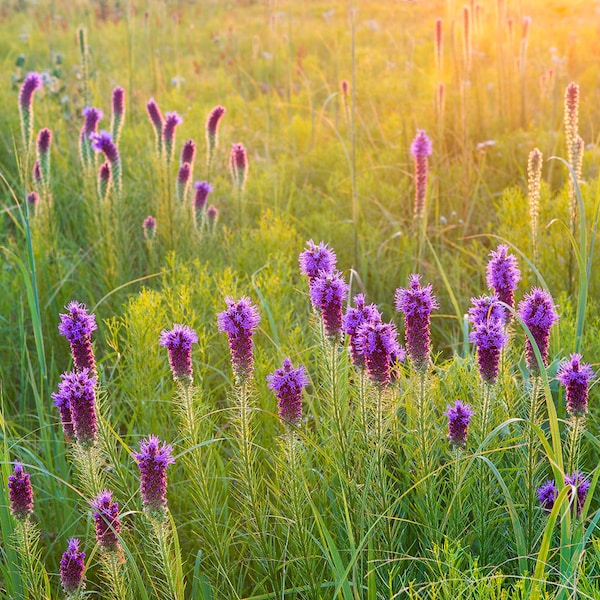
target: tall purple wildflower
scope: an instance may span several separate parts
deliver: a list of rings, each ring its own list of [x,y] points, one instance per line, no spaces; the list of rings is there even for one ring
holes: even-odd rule
[[[194,208],[196,212],[205,210],[209,193],[213,192],[214,190],[213,186],[206,181],[197,181],[194,185],[196,191],[194,197]]]
[[[92,376],[96,374],[96,367],[93,349],[91,341],[91,333],[97,329],[95,314],[88,314],[85,304],[76,301],[72,301],[65,307],[68,312],[64,314],[59,314],[60,322],[58,326],[59,334],[66,337],[71,347],[71,352],[76,370],[80,371],[87,368]]]
[[[303,388],[307,386],[309,382],[305,367],[301,366],[294,368],[290,359],[285,357],[281,368],[277,369],[271,374],[267,376],[268,387],[273,390],[278,400],[278,410],[281,421],[285,424],[289,424],[293,426],[298,426],[302,418],[302,394]]]
[[[40,74],[35,72],[29,72],[25,78],[19,94],[19,107],[22,135],[25,148],[29,148],[32,140],[33,128],[33,98],[35,91],[43,87],[43,80]]]
[[[112,492],[109,490],[102,490],[92,502],[92,507],[96,510],[93,514],[95,525],[95,530],[97,543],[103,550],[111,552],[120,552],[121,547],[118,538],[121,531],[121,524],[119,518],[118,507],[118,503],[112,499]]]
[[[502,349],[508,341],[508,337],[504,330],[504,325],[502,320],[489,318],[474,324],[474,328],[469,337],[469,341],[475,344],[477,348],[477,359],[480,376],[485,383],[492,384],[496,381],[498,374],[501,353]]]
[[[91,134],[90,138],[92,142],[92,149],[98,152],[102,152],[105,156],[111,166],[112,174],[116,190],[120,193],[122,189],[122,172],[120,155],[116,146],[110,133],[102,129],[98,134]]]
[[[94,163],[92,145],[92,140],[91,136],[98,133],[98,124],[103,117],[103,113],[100,109],[93,107],[85,107],[82,112],[84,119],[79,138],[79,146],[80,158],[85,169],[91,169]]]
[[[97,181],[99,198],[104,201],[108,199],[112,185],[112,174],[110,164],[108,161],[104,161],[100,167],[98,173],[98,179]]]
[[[44,128],[39,131],[36,144],[37,156],[37,160],[39,164],[42,181],[42,184],[46,193],[49,192],[50,182],[50,148],[52,140],[52,132],[49,128]]]
[[[447,405],[447,409],[444,415],[448,417],[448,438],[451,445],[458,447],[464,447],[466,444],[466,440],[468,433],[468,428],[474,412],[470,405],[459,400],[455,400],[454,405]]]
[[[325,330],[326,337],[333,341],[339,340],[342,332],[343,316],[342,308],[347,297],[350,287],[342,277],[340,272],[327,273],[324,271],[320,271],[316,278],[311,281],[310,288],[310,296],[312,305],[321,315]]]
[[[55,404],[60,410],[65,434],[70,435],[71,429],[67,420],[69,411],[71,419],[72,429],[79,444],[85,447],[94,445],[97,439],[98,429],[96,410],[96,402],[95,387],[97,382],[95,377],[90,377],[89,369],[85,368],[79,372],[69,372],[61,374],[61,380],[58,385],[58,392],[50,394]]]
[[[181,153],[180,166],[188,162],[192,167],[194,162],[196,154],[196,145],[193,139],[188,139],[183,145]]]
[[[431,141],[424,130],[420,129],[411,144],[410,151],[414,159],[415,167],[415,191],[414,218],[422,218],[425,211],[425,205],[427,190],[428,166],[428,158],[432,153],[432,146]]]
[[[529,329],[536,343],[542,358],[543,365],[547,364],[549,341],[549,337],[551,326],[560,319],[555,309],[552,296],[547,292],[541,288],[536,287],[529,292],[519,304],[519,315],[525,324]],[[537,362],[534,350],[528,337],[526,343],[526,360],[528,369],[534,373],[538,373],[540,368]]]
[[[67,550],[63,554],[60,563],[60,574],[61,584],[65,593],[68,597],[84,587],[85,556],[85,552],[79,550],[80,541],[76,538],[72,538],[68,540]]]
[[[227,333],[233,369],[238,384],[244,384],[251,378],[253,370],[253,345],[252,338],[261,319],[257,308],[248,297],[243,297],[236,302],[230,297],[226,297],[227,309],[217,315],[218,327],[219,331]]]
[[[490,253],[490,259],[487,265],[487,284],[490,289],[493,289],[498,300],[508,305],[509,307],[514,308],[514,293],[521,278],[521,274],[518,266],[516,257],[512,254],[508,254],[508,246],[503,244],[498,246],[497,250]],[[509,322],[511,319],[511,314],[507,315]]]
[[[572,493],[569,494],[572,502],[576,501],[577,513],[578,517],[581,513],[588,493],[591,486],[591,483],[582,472],[576,470],[570,475],[565,475],[564,480],[565,485],[575,487],[575,501]]]
[[[226,111],[224,107],[220,105],[216,105],[210,112],[207,118],[205,127],[206,131],[207,153],[207,164],[210,169],[214,156],[215,151],[218,145],[218,127],[220,122]]]
[[[416,370],[422,374],[426,371],[429,363],[430,345],[430,325],[431,311],[440,308],[436,298],[432,293],[432,287],[430,283],[423,288],[420,283],[421,275],[412,273],[409,277],[409,288],[398,288],[395,293],[395,307],[398,312],[403,312],[405,316],[404,321],[406,345],[407,352]]]
[[[398,343],[398,335],[395,325],[391,323],[383,323],[379,320],[367,320],[358,327],[355,334],[357,350],[365,362],[367,374],[374,384],[380,387],[388,386],[392,378],[392,366],[394,362],[403,361],[405,357],[405,353]]]
[[[162,139],[166,157],[168,164],[172,161],[174,153],[176,127],[184,121],[177,112],[168,112],[165,116],[165,120],[162,131]]]
[[[148,116],[151,122],[155,132],[156,146],[157,153],[160,157],[162,153],[162,133],[164,125],[164,118],[156,101],[152,97],[146,106]]]
[[[322,272],[329,275],[335,272],[337,262],[337,258],[334,250],[328,247],[327,243],[321,242],[317,246],[312,239],[307,242],[307,249],[300,253],[299,258],[300,271],[307,276],[310,283]]]
[[[159,345],[167,348],[169,359],[174,381],[191,384],[193,380],[192,357],[192,344],[198,342],[198,337],[195,331],[189,327],[184,325],[175,324],[172,330],[163,330],[160,335]]]
[[[143,221],[142,226],[145,240],[154,240],[156,236],[156,219],[152,215],[148,215]]]
[[[24,521],[32,514],[34,505],[32,488],[29,474],[24,472],[22,463],[15,461],[14,466],[14,474],[8,477],[8,483],[10,506],[10,511],[17,520]]]
[[[242,143],[233,143],[230,156],[230,166],[233,183],[240,192],[243,189],[246,182],[248,171],[248,165],[249,167],[247,151]]]
[[[356,307],[348,307],[343,317],[343,331],[350,337],[349,346],[351,359],[354,365],[358,368],[365,368],[365,359],[357,345],[356,332],[361,325],[367,322],[381,322],[381,315],[375,304],[366,305],[364,294],[357,294],[353,300]]]
[[[479,297],[472,297],[471,302],[472,306],[468,309],[469,322],[474,325],[485,322],[489,320],[495,320],[505,322],[506,318],[506,308],[500,304],[497,295],[483,295]]]
[[[550,511],[552,510],[555,501],[558,494],[558,490],[554,481],[555,480],[548,480],[541,485],[537,490],[538,499],[541,505],[545,510]]]
[[[118,146],[125,115],[125,90],[121,87],[114,87],[112,94],[112,104],[111,127],[110,127],[112,136]]]
[[[186,199],[188,194],[190,184],[191,172],[191,165],[188,163],[183,163],[179,168],[176,183],[176,196],[179,202],[183,204]]]
[[[140,452],[131,454],[138,464],[140,472],[140,490],[144,511],[152,518],[164,518],[167,506],[167,477],[166,473],[167,467],[176,461],[172,456],[172,446],[162,443],[157,436],[151,435],[146,439],[140,441]]]
[[[217,208],[211,203],[206,210],[206,215],[209,232],[214,235],[219,217],[219,212]]]
[[[589,382],[594,376],[594,372],[589,364],[581,362],[582,355],[575,353],[571,355],[569,360],[562,363],[559,368],[556,379],[566,388],[567,400],[567,413],[573,417],[583,417],[588,411],[588,390]]]

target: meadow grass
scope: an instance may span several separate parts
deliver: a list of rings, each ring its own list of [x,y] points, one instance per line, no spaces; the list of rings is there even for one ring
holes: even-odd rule
[[[591,381],[589,413],[572,417],[556,375],[574,352],[593,365],[600,350],[596,234],[599,215],[595,35],[590,2],[362,2],[153,2],[6,3],[0,17],[1,111],[0,120],[1,238],[4,266],[0,274],[0,436],[0,597],[12,598],[82,597],[203,599],[598,598],[600,557],[595,494],[599,448],[595,379]],[[378,305],[383,323],[395,323],[407,342],[390,359],[384,343],[357,368],[351,336],[330,333],[330,307],[317,305],[314,288],[298,267],[310,239],[337,251],[337,267],[349,288],[341,307],[345,313],[357,292]],[[97,429],[90,444],[77,428],[65,435],[54,399],[63,372],[82,371],[78,356],[57,328],[72,300],[84,303],[99,327],[91,334],[98,380],[92,384]],[[469,298],[487,293],[488,254],[502,243],[516,257],[522,276],[512,302],[494,382],[481,381],[482,347],[470,343]],[[431,314],[431,353],[420,363],[411,352],[410,318],[399,313],[393,296],[418,272],[440,304]],[[171,446],[175,462],[168,470],[168,505],[147,500],[133,454],[150,433]],[[232,340],[216,322],[228,299],[248,298],[261,317],[250,344],[252,369],[241,377]],[[302,419],[292,424],[278,418],[282,402],[266,380],[287,358],[306,369]],[[519,304],[535,285],[551,293],[560,318],[551,330],[547,354]],[[167,350],[158,340],[177,323],[194,329],[190,375],[172,377]],[[74,536],[85,553],[85,591],[61,588],[61,556]],[[8,485],[16,459],[32,477],[34,514],[18,515]],[[465,443],[450,443],[447,413],[456,398],[474,410]],[[93,106],[105,113],[96,130],[112,131],[112,140],[81,136],[83,108]],[[153,97],[165,120],[176,111],[184,122],[155,134],[146,106]],[[432,153],[415,169],[411,142],[422,128],[432,140]],[[226,107],[211,152],[205,143],[207,116],[216,105]],[[578,84],[578,107],[564,133],[564,95],[570,81]],[[181,148],[190,137],[197,144],[189,181],[182,178]],[[538,192],[527,174],[529,153],[537,146],[543,158]],[[27,104],[19,94],[29,72],[41,73],[43,84]],[[577,470],[590,485],[584,501],[576,500],[577,487],[564,481]],[[118,521],[97,507],[104,488],[118,504]],[[111,98],[117,85],[126,91],[121,128]],[[205,205],[194,207],[195,180],[212,185]],[[550,479],[556,484],[552,503],[541,504],[536,490]],[[425,183],[424,212],[415,216],[415,187]],[[52,133],[49,153],[39,146],[39,131],[46,126]],[[242,144],[248,159],[232,158],[231,144]]]

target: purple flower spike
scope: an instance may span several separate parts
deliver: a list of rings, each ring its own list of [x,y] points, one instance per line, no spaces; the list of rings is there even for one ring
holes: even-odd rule
[[[411,145],[410,151],[415,161],[415,195],[414,214],[415,218],[420,218],[424,216],[427,190],[428,166],[428,158],[432,153],[432,146],[431,141],[424,130],[419,130]]]
[[[398,343],[398,335],[395,325],[375,320],[365,322],[359,326],[355,334],[357,350],[364,359],[368,376],[378,387],[385,387],[390,383],[392,366],[396,361],[403,360],[403,352]]]
[[[276,370],[271,374],[267,376],[268,387],[273,390],[278,400],[279,417],[284,424],[289,424],[293,426],[298,426],[302,418],[302,394],[303,388],[307,386],[309,382],[304,365],[294,369],[290,359],[284,359],[282,367]]]
[[[39,195],[34,191],[33,191],[27,194],[27,204],[35,210],[36,207],[39,203]]]
[[[162,133],[164,125],[164,119],[159,107],[155,100],[152,97],[146,106],[148,116],[153,126],[155,132],[156,146],[157,154],[162,155]]]
[[[242,190],[246,182],[248,170],[248,156],[245,147],[240,143],[233,143],[230,156],[230,165],[233,182],[238,189],[238,190]]]
[[[42,175],[39,160],[36,160],[34,164],[34,165],[32,173],[33,179],[36,186],[41,186],[43,182],[42,179]]]
[[[189,163],[185,163],[179,167],[176,183],[176,196],[179,202],[182,203],[186,200],[188,194],[190,182],[191,174],[191,166]]]
[[[318,275],[321,271],[329,275],[335,272],[337,262],[337,258],[334,250],[329,248],[323,241],[317,246],[312,239],[307,242],[307,249],[299,254],[299,262],[301,272],[306,275],[311,283]]]
[[[37,149],[39,154],[44,154],[49,152],[52,139],[52,134],[51,130],[47,128],[44,128],[39,131],[37,141]]]
[[[61,417],[66,435],[70,435],[72,430],[79,444],[85,447],[93,446],[97,439],[98,428],[96,410],[95,386],[97,382],[96,378],[88,376],[90,371],[86,368],[79,372],[68,372],[61,375],[61,380],[58,385],[58,392],[50,394],[55,404],[61,410]],[[68,414],[69,410],[72,429],[69,425]]]
[[[548,480],[538,488],[537,493],[539,501],[541,505],[545,510],[550,511],[552,510],[555,501],[558,494],[558,490],[554,481],[555,480]]]
[[[469,424],[474,412],[470,405],[459,400],[455,400],[454,405],[447,405],[447,410],[444,414],[448,417],[448,438],[451,444],[457,447],[465,447]]]
[[[125,90],[121,87],[114,87],[112,94],[112,110],[114,115],[117,115],[121,118],[123,118],[125,111],[125,104],[124,100],[125,94]]]
[[[468,309],[469,321],[472,325],[477,325],[492,320],[501,321],[503,324],[506,320],[506,309],[499,302],[497,295],[481,295],[483,296],[471,298],[472,307]]]
[[[474,329],[470,334],[469,341],[476,344],[477,350],[477,358],[480,375],[484,382],[492,384],[496,381],[498,374],[501,352],[508,340],[508,336],[504,331],[504,325],[502,320],[489,318],[474,325]]]
[[[54,405],[59,408],[63,430],[66,440],[70,441],[75,438],[75,431],[73,426],[70,403],[70,396],[59,393],[50,394],[54,401]]]
[[[196,151],[196,144],[191,138],[184,143],[181,154],[180,164],[182,165],[186,163],[193,165],[195,159]]]
[[[173,377],[176,382],[180,382],[191,385],[193,380],[192,359],[192,344],[198,342],[198,337],[195,331],[188,326],[175,324],[172,330],[163,330],[160,335],[159,345],[167,348]]]
[[[580,515],[586,500],[587,495],[591,485],[591,483],[582,472],[576,470],[570,475],[565,475],[564,480],[565,485],[574,487],[575,491],[577,506],[577,515]],[[571,502],[573,502],[572,493],[570,494]]]
[[[8,477],[8,483],[10,506],[10,510],[14,517],[21,521],[25,521],[32,514],[34,505],[33,496],[33,492],[30,480],[30,475],[24,472],[22,464],[15,461],[14,466],[14,474]]]
[[[212,185],[205,181],[197,181],[194,185],[196,190],[194,198],[194,207],[196,211],[202,211],[205,209],[209,193],[215,191]]]
[[[342,308],[348,294],[350,287],[343,279],[340,272],[334,272],[330,274],[321,271],[317,277],[310,283],[310,296],[312,305],[317,311],[321,313],[325,329],[325,336],[334,342],[339,340],[342,332],[343,318]]]
[[[118,503],[112,500],[112,492],[108,490],[102,490],[92,503],[92,507],[96,510],[93,514],[95,525],[96,539],[98,544],[103,550],[111,552],[120,552],[120,545],[118,537],[121,531],[121,525],[118,513]]]
[[[93,150],[104,153],[108,162],[113,163],[119,161],[119,154],[116,146],[113,142],[112,136],[109,132],[102,130],[98,133],[94,133],[90,135]]]
[[[547,292],[541,288],[533,288],[530,293],[526,294],[524,298],[519,304],[519,315],[529,329],[536,343],[542,358],[543,365],[547,365],[550,329],[553,324],[558,321],[559,317],[555,309],[552,296]],[[526,360],[528,369],[534,373],[539,373],[539,368],[531,342],[528,337],[526,343]]]
[[[343,330],[350,338],[349,346],[351,359],[354,365],[358,368],[365,368],[365,358],[362,354],[357,344],[356,332],[361,325],[368,322],[381,322],[381,316],[377,307],[375,304],[366,305],[365,302],[364,294],[359,294],[353,298],[355,307],[348,307],[343,319]]]
[[[19,104],[22,111],[30,111],[32,107],[34,91],[43,88],[43,80],[41,75],[36,72],[29,72],[25,78],[19,94]]]
[[[168,163],[173,159],[176,127],[184,121],[177,112],[167,112],[162,132],[162,139]]]
[[[206,125],[207,159],[207,163],[209,167],[212,163],[215,151],[218,145],[218,127],[221,120],[226,111],[224,107],[220,105],[216,105],[210,112],[207,118]]]
[[[68,539],[68,546],[67,551],[63,553],[60,563],[60,573],[61,583],[65,594],[70,595],[74,594],[84,587],[85,552],[79,550],[80,541],[76,538]]]
[[[146,240],[151,240],[155,239],[156,235],[156,220],[153,216],[149,215],[149,216],[145,218],[142,225],[143,229],[144,236]]]
[[[83,134],[85,138],[90,139],[90,135],[97,133],[97,129],[99,122],[104,116],[103,112],[99,109],[94,107],[87,107],[83,109],[82,114],[85,118],[83,128]]]
[[[211,233],[214,233],[216,231],[216,227],[219,217],[219,212],[217,208],[212,204],[206,209],[206,214],[207,220]]]
[[[432,293],[431,283],[422,288],[420,281],[421,276],[417,274],[410,274],[409,279],[409,288],[397,288],[395,295],[395,306],[397,311],[405,314],[404,324],[405,330],[406,350],[417,372],[424,373],[427,369],[429,364],[430,344],[430,317],[432,310],[440,308],[436,298]]]
[[[521,273],[518,267],[516,256],[508,253],[508,246],[503,244],[498,246],[497,250],[490,253],[490,259],[487,266],[487,284],[490,289],[493,289],[498,300],[508,305],[509,307],[514,308],[514,293],[521,278]],[[512,314],[507,314],[508,322],[512,319]]]
[[[72,301],[66,307],[67,313],[59,315],[61,321],[58,327],[59,334],[65,336],[71,345],[71,350],[76,370],[80,371],[87,368],[92,376],[96,374],[96,368],[95,361],[91,339],[91,333],[97,329],[95,314],[88,314],[85,304]]]
[[[140,452],[131,454],[137,462],[140,472],[140,490],[144,511],[152,518],[164,518],[167,506],[167,481],[166,468],[176,460],[172,457],[172,446],[162,443],[157,436],[152,435],[140,442]]]
[[[581,362],[582,356],[576,353],[571,355],[570,359],[560,365],[557,375],[557,379],[562,385],[566,387],[567,399],[567,413],[573,417],[583,417],[588,411],[588,392],[589,382],[595,375],[593,370],[589,364]]]
[[[112,180],[112,175],[110,163],[106,161],[100,166],[98,173],[98,193],[101,200],[106,200],[109,196],[111,188]]]
[[[226,297],[227,309],[217,315],[218,327],[219,331],[227,333],[233,369],[238,384],[242,385],[248,381],[252,375],[253,369],[253,346],[252,337],[256,330],[261,319],[257,308],[248,297],[242,297],[237,303],[230,297]]]

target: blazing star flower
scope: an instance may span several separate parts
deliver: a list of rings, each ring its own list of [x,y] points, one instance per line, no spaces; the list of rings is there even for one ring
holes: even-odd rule
[[[187,163],[193,165],[196,153],[196,144],[191,138],[184,143],[182,149],[180,161],[180,165]]]
[[[536,287],[531,290],[519,304],[519,315],[529,329],[536,343],[542,358],[543,364],[546,366],[548,353],[550,328],[559,318],[554,305],[552,296],[547,292],[541,288]],[[526,343],[526,360],[528,369],[534,373],[538,373],[539,369],[533,348],[528,337]]]
[[[428,169],[428,158],[432,153],[432,146],[431,141],[424,130],[420,129],[411,144],[410,150],[415,162],[415,195],[414,214],[415,218],[420,218],[424,216],[427,187]]]
[[[580,515],[586,500],[587,495],[591,485],[591,483],[582,472],[576,470],[570,475],[565,475],[564,480],[565,485],[574,487],[577,505],[577,515]],[[573,501],[572,495],[570,493],[571,501]]]
[[[76,538],[72,538],[68,540],[68,548],[63,554],[60,563],[60,577],[62,586],[65,594],[70,595],[74,594],[84,586],[85,552],[79,550],[80,541]]]
[[[487,266],[487,284],[489,288],[493,290],[499,301],[503,302],[512,308],[514,307],[514,293],[521,278],[521,274],[517,264],[517,260],[515,256],[508,253],[508,246],[503,244],[498,246],[497,250],[490,253],[490,259]],[[508,314],[508,320],[510,321],[512,315]]]
[[[365,368],[365,359],[357,346],[356,331],[363,323],[370,322],[381,322],[381,315],[375,304],[366,305],[364,294],[357,294],[354,298],[355,307],[348,307],[343,318],[343,330],[350,338],[349,346],[351,359],[354,365],[359,368]]]
[[[172,446],[162,443],[157,436],[152,435],[140,442],[140,452],[131,454],[138,464],[140,472],[140,490],[144,511],[152,518],[164,518],[167,506],[167,481],[166,468],[176,460],[172,457]]]
[[[307,276],[310,283],[322,272],[328,275],[332,274],[336,271],[337,258],[334,250],[329,248],[326,243],[320,242],[318,246],[311,239],[307,243],[307,249],[299,254],[299,263],[301,272]]]
[[[52,132],[49,128],[44,128],[39,131],[37,141],[37,148],[38,154],[46,154],[49,152],[52,139]]]
[[[487,322],[489,320],[506,322],[506,309],[499,302],[497,295],[481,295],[483,296],[471,298],[472,307],[468,309],[469,321],[472,325],[476,325]]]
[[[173,377],[176,382],[191,384],[193,379],[192,361],[191,358],[192,344],[198,342],[198,337],[195,331],[187,326],[175,324],[172,330],[163,330],[160,335],[159,345],[167,348]]]
[[[151,240],[155,239],[156,235],[156,220],[153,216],[149,215],[144,220],[142,225],[144,236],[146,240]]]
[[[197,211],[202,211],[205,209],[209,193],[215,191],[212,185],[205,181],[197,181],[194,185],[196,190],[194,198],[194,209]]]
[[[177,112],[167,112],[162,132],[162,139],[167,159],[169,163],[173,158],[175,139],[175,132],[177,126],[183,123],[183,120]]]
[[[43,87],[43,81],[41,75],[35,72],[30,72],[25,78],[19,94],[19,106],[21,126],[24,143],[28,148],[31,142],[33,130],[33,96],[35,91]]]
[[[82,114],[84,117],[84,124],[82,130],[82,134],[85,139],[90,139],[90,135],[97,133],[97,129],[99,122],[104,116],[103,112],[99,109],[94,107],[85,107],[82,112]]]
[[[386,387],[390,382],[392,377],[391,370],[393,363],[404,360],[405,354],[398,342],[398,335],[395,325],[391,323],[383,323],[379,320],[366,321],[357,328],[355,336],[357,350],[364,359],[368,376],[378,387]]]
[[[248,381],[252,375],[253,369],[253,346],[252,337],[256,330],[261,319],[257,308],[248,297],[243,297],[237,302],[230,297],[225,297],[227,309],[217,315],[218,330],[227,333],[233,369],[238,384],[242,385]]]
[[[156,141],[156,149],[158,154],[162,155],[162,133],[164,125],[164,118],[155,100],[152,97],[146,106],[148,116],[154,128]]]
[[[96,368],[94,355],[91,340],[91,333],[97,329],[95,314],[88,314],[85,304],[72,301],[66,307],[67,313],[59,315],[61,321],[58,327],[59,334],[67,338],[71,347],[71,351],[75,367],[77,371],[81,371],[87,368],[92,376],[96,374]]]
[[[38,205],[40,200],[38,193],[34,191],[28,193],[26,198],[28,206],[29,206],[33,209],[34,213]]]
[[[226,111],[226,110],[223,106],[217,105],[210,112],[207,118],[206,125],[207,157],[207,163],[210,167],[214,157],[214,153],[218,145],[218,127],[221,120]]]
[[[458,447],[465,447],[469,424],[474,412],[470,405],[459,400],[455,400],[454,405],[447,405],[447,409],[444,415],[448,417],[448,438],[451,445]]]
[[[39,190],[43,183],[41,171],[39,162],[40,161],[36,160],[33,167],[32,174],[33,180],[37,189],[38,187]]]
[[[182,203],[184,202],[187,196],[189,188],[191,173],[191,167],[189,163],[184,163],[179,167],[176,183],[176,196],[179,202]]]
[[[22,463],[15,461],[14,466],[14,474],[8,477],[8,484],[10,505],[9,507],[11,512],[16,519],[20,521],[25,521],[32,514],[34,505],[33,496],[33,492],[30,480],[30,475],[24,472]]]
[[[125,114],[125,90],[121,87],[114,87],[112,94],[112,109],[111,128],[111,132],[116,144],[118,144],[123,123]]]
[[[313,279],[310,285],[310,296],[312,305],[322,316],[326,337],[333,341],[339,340],[342,332],[343,317],[342,308],[350,288],[348,284],[343,279],[340,272],[334,272],[329,274],[324,271],[320,271],[317,277]]]
[[[211,203],[206,210],[206,215],[208,224],[210,231],[214,234],[219,217],[219,212],[217,208]]]
[[[588,390],[589,382],[595,375],[593,370],[589,364],[581,362],[582,356],[576,353],[571,355],[570,359],[562,363],[559,368],[556,379],[566,388],[567,396],[567,411],[570,416],[575,417],[583,417],[588,411]]]
[[[94,445],[97,439],[98,429],[96,410],[96,403],[95,388],[97,381],[95,377],[91,377],[88,369],[84,368],[79,372],[69,372],[61,374],[61,380],[58,385],[58,392],[50,394],[55,404],[60,410],[65,434],[69,437],[73,431],[79,444],[85,447]],[[72,429],[68,422],[72,422]],[[70,411],[70,419],[67,418]]]
[[[412,273],[409,277],[409,288],[397,288],[395,295],[395,306],[397,311],[405,314],[404,324],[405,328],[406,350],[416,370],[422,374],[426,371],[429,363],[430,345],[430,317],[432,310],[440,308],[436,298],[432,293],[431,283],[424,287],[420,285],[420,275]]]
[[[538,488],[537,493],[539,501],[543,508],[548,511],[551,511],[554,505],[554,503],[558,494],[558,490],[554,481],[552,480],[548,480]]]
[[[304,365],[294,369],[290,359],[286,357],[281,368],[277,369],[271,374],[267,376],[268,387],[273,390],[278,400],[279,417],[284,424],[289,424],[293,426],[298,426],[302,418],[302,391],[309,383]]]
[[[121,179],[121,161],[119,153],[111,134],[102,129],[99,133],[90,135],[92,149],[98,152],[102,152],[105,156],[111,167],[113,179],[115,184],[116,190],[120,193],[122,184]]]
[[[121,547],[118,538],[121,531],[121,525],[118,512],[118,503],[112,500],[112,491],[103,489],[92,503],[92,507],[96,509],[93,515],[95,525],[96,539],[99,546],[104,550],[110,552],[120,552]]]
[[[240,143],[233,143],[230,156],[230,165],[233,182],[238,189],[238,190],[242,190],[246,182],[248,170],[248,156],[245,147]]]
[[[112,176],[110,163],[106,161],[100,166],[98,173],[98,194],[101,200],[107,200],[110,193],[112,181]]]
[[[477,350],[477,358],[480,375],[484,382],[492,384],[496,381],[498,374],[501,351],[508,341],[508,337],[504,330],[504,322],[498,319],[490,318],[474,325],[474,329],[469,336],[469,341],[476,344]]]

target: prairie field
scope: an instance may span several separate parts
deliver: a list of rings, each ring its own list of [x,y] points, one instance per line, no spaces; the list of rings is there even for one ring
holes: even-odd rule
[[[236,0],[0,0],[0,567],[0,599],[213,600],[479,600],[600,598],[599,408],[600,320],[597,231],[600,212],[600,0]]]

